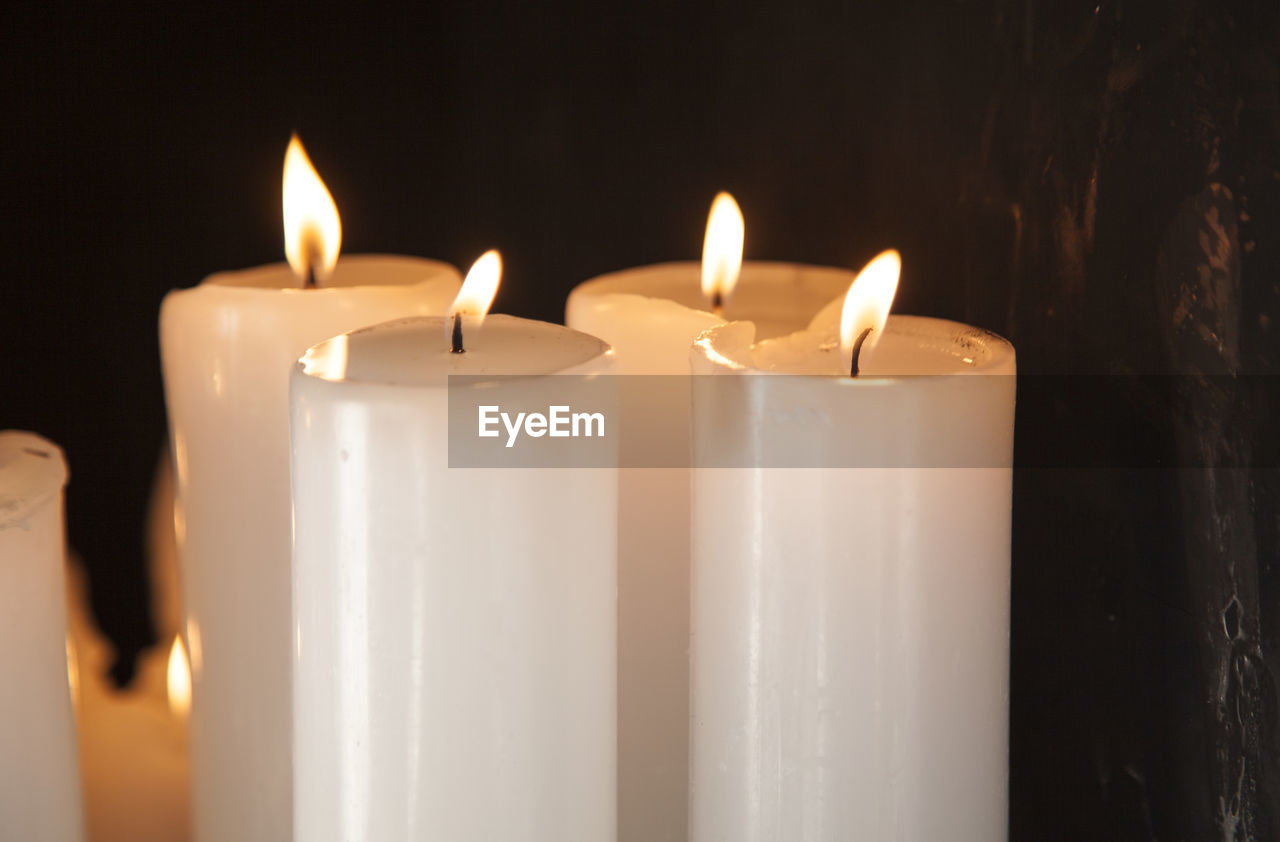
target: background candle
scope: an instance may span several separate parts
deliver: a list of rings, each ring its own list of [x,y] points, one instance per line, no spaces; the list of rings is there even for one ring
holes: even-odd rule
[[[808,325],[820,309],[845,293],[855,273],[849,269],[767,261],[744,261],[738,283],[719,317],[713,315],[700,287],[701,264],[693,261],[680,261],[624,270],[596,277],[573,288],[566,305],[566,321],[598,335],[613,333],[621,344],[614,345],[619,373],[680,374],[689,372],[688,348],[701,331],[727,320],[747,320],[755,323],[757,340],[791,333]]]
[[[689,529],[689,473],[685,467],[623,470],[620,477],[619,564],[619,838],[624,842],[679,842],[687,833]],[[700,263],[676,262],[611,273],[575,287],[567,302],[566,324],[606,340],[615,350],[619,374],[688,375],[690,347],[700,332],[724,321],[709,311],[700,286]],[[801,329],[826,304],[844,295],[854,274],[850,270],[769,262],[746,262],[725,310],[724,317],[755,320],[765,337]],[[687,453],[688,410],[687,389],[643,390],[664,405],[640,407],[650,436],[657,418],[667,439],[654,443],[657,453]]]
[[[1009,559],[1014,353],[1005,340],[956,323],[912,317],[893,317],[858,379],[836,375],[842,359],[828,307],[813,330],[753,346],[750,324],[729,324],[705,332],[693,352],[694,373],[739,375],[697,379],[693,409],[695,465],[693,487],[691,841],[801,839],[811,842],[863,839],[992,841],[1006,837]],[[763,377],[760,372],[798,372],[809,376]]]
[[[64,571],[63,490],[68,472],[59,447],[32,433],[0,430],[0,670],[4,670],[0,688],[0,839],[28,842],[75,842],[84,838],[75,729],[68,680]]]
[[[79,720],[85,793],[85,808],[89,842],[185,842],[190,836],[190,803],[186,728],[180,715],[172,710],[162,683],[172,647],[159,645],[144,652],[139,663],[139,677],[129,689],[116,690],[102,674],[82,674]]]
[[[294,361],[313,343],[353,328],[399,316],[443,312],[457,291],[460,279],[452,266],[408,257],[358,256],[342,258],[326,287],[303,291],[285,264],[213,275],[196,288],[172,292],[164,301],[160,320],[161,348],[177,488],[178,535],[187,637],[194,682],[194,702],[190,723],[194,840],[205,841],[277,842],[290,838],[289,568],[291,527],[288,458],[288,376]]]
[[[294,570],[294,807],[298,842],[474,839],[489,842],[599,842],[615,838],[616,471],[607,469],[449,469],[447,374],[537,375],[608,370],[607,345],[566,327],[491,315],[480,332],[468,331],[464,354],[450,354],[442,318],[406,320],[334,338],[310,350],[292,377],[293,473],[296,526]]]
[[[137,664],[134,680],[128,688],[116,688],[107,673],[116,656],[113,646],[104,638],[90,612],[82,567],[76,562],[68,565],[68,650],[73,653],[72,671],[84,798],[87,842],[186,842],[190,836],[190,809],[185,708],[169,697],[169,673],[176,672],[189,683],[185,658],[173,663],[174,638],[144,651]]]

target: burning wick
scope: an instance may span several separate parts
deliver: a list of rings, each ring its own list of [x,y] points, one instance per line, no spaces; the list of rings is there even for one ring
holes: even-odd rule
[[[850,349],[850,377],[858,377],[861,351],[866,347],[868,354],[875,352],[882,337],[878,333],[872,338],[870,348],[864,344],[874,331],[883,332],[887,323],[901,270],[901,258],[897,251],[888,250],[874,257],[858,274],[850,285],[842,306],[839,332],[842,355],[846,348]]]
[[[858,336],[852,346],[852,355],[850,377],[857,377],[859,373],[859,358],[861,349],[865,341],[873,329],[869,327],[863,330]]]
[[[464,315],[471,317],[474,327],[478,330],[490,308],[501,278],[502,268],[501,255],[495,250],[490,250],[477,259],[469,271],[453,303],[445,315],[444,332],[450,343],[451,352],[455,354],[465,353],[462,322]]]
[[[453,317],[453,323],[451,337],[451,352],[457,354],[465,353],[465,349],[463,345],[462,318],[461,313],[455,313]]]
[[[713,314],[718,318],[723,318],[723,292],[718,288],[712,292],[710,304]]]
[[[305,271],[303,275],[303,289],[313,290],[319,287],[316,268],[323,260],[323,251],[320,245],[319,238],[314,231],[308,231],[304,237]]]
[[[320,283],[328,281],[335,268],[341,246],[341,221],[331,195],[311,163],[295,133],[285,154],[282,189],[282,203],[286,257],[295,279],[302,289],[318,289]]]

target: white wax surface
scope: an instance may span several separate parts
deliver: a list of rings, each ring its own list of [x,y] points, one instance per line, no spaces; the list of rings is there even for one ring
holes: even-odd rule
[[[908,316],[891,316],[873,352],[859,357],[859,377],[865,379],[899,375],[980,374],[1014,374],[1012,353],[1004,342],[991,342],[992,335],[985,331],[958,323]],[[839,307],[830,306],[819,313],[808,327],[795,333],[761,340],[750,330],[751,322],[740,322],[720,331],[714,344],[715,353],[745,369],[776,373],[845,376],[849,373],[839,349]]]
[[[600,337],[616,349],[619,373],[680,374],[688,372],[688,348],[701,331],[729,320],[749,320],[756,324],[759,339],[790,333],[808,324],[818,311],[845,293],[855,274],[845,269],[750,260],[743,264],[740,280],[721,317],[712,313],[700,292],[700,265],[695,262],[675,262],[614,272],[582,283],[571,292],[566,307],[566,325]]]
[[[0,430],[0,663],[4,672],[0,685],[0,839],[30,842],[77,842],[83,838],[77,747],[67,669],[64,588],[63,488],[68,474],[62,453],[56,445],[32,433]]]
[[[488,842],[599,842],[613,839],[615,820],[615,677],[617,472],[609,469],[449,469],[446,376],[451,373],[536,374],[607,371],[611,362],[604,343],[562,327],[491,315],[481,330],[465,335],[465,355],[445,352],[442,318],[402,321],[332,340],[310,351],[292,375],[293,471],[296,535],[294,569],[294,801],[297,842],[481,840]]]
[[[608,345],[595,337],[552,324],[502,315],[491,315],[477,328],[471,327],[464,334],[464,353],[452,353],[445,331],[445,319],[437,316],[400,319],[326,340],[309,350],[299,362],[305,374],[334,382],[363,383],[413,387],[438,387],[446,385],[449,375],[493,375],[501,377],[577,373],[588,373],[591,369],[609,365],[612,354]]]
[[[620,482],[619,595],[619,835],[621,842],[683,842],[687,832],[689,529],[689,474],[686,468],[624,469]],[[587,281],[574,289],[567,303],[566,324],[602,338],[615,348],[619,374],[681,375],[689,373],[689,348],[702,331],[724,322],[708,310],[700,289],[700,264],[691,261],[668,263],[616,272]],[[723,317],[754,320],[763,336],[786,334],[804,327],[829,302],[842,300],[854,275],[850,270],[747,260]],[[677,439],[658,445],[671,453],[686,452],[689,407],[686,399],[675,405],[639,407],[639,423],[666,418]]]
[[[285,264],[216,274],[197,287],[169,293],[160,317],[161,348],[177,491],[177,529],[186,620],[186,642],[192,658],[194,703],[190,723],[194,839],[198,842],[279,842],[290,838],[290,744],[291,718],[289,652],[291,518],[288,461],[288,381],[297,358],[311,345],[345,331],[403,316],[443,313],[457,293],[461,279],[454,268],[434,261],[392,256],[353,256],[340,259],[330,283],[320,289],[302,290]]]
[[[724,447],[748,455],[792,443],[798,452],[827,454],[829,468],[718,468],[693,471],[692,727],[690,840],[876,840],[990,842],[1006,838],[1009,561],[1014,354],[1007,342],[984,332],[941,320],[892,316],[867,373],[857,379],[834,373],[839,353],[813,333],[751,347],[751,325],[731,324],[704,333],[691,359],[695,373],[731,375],[796,372],[811,376],[758,376],[746,383],[735,406],[709,406],[702,398],[733,393],[694,390],[695,454]]]

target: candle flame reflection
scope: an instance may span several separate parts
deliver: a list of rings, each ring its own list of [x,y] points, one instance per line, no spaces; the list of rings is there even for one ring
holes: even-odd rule
[[[739,278],[742,263],[744,244],[744,220],[740,209],[734,198],[728,192],[721,192],[714,198],[709,214],[706,229],[701,268],[701,287],[703,295],[714,311],[721,310],[730,297]]]
[[[901,258],[896,250],[888,250],[874,257],[857,275],[846,294],[842,310],[840,332],[840,345],[844,371],[848,371],[852,360],[853,349],[864,332],[869,331],[859,350],[859,357],[863,364],[874,350],[887,320],[898,284],[901,268]]]
[[[185,719],[190,709],[192,694],[191,675],[186,652],[180,636],[175,636],[168,661],[167,680],[168,701],[171,712],[180,719]]]
[[[80,690],[80,677],[78,657],[76,646],[69,633],[65,639],[68,680],[73,707],[78,707]]]
[[[340,220],[334,200],[313,166],[296,134],[291,139],[285,155],[283,178],[283,216],[286,258],[296,277],[304,284],[310,276],[321,285],[330,278],[336,265],[341,245],[342,233]]]
[[[345,377],[349,355],[349,337],[344,333],[314,346],[304,353],[299,362],[303,371],[307,374],[333,381],[341,380]]]
[[[447,312],[445,320],[445,333],[447,339],[453,330],[453,316],[458,315],[466,317],[466,326],[473,331],[481,325],[491,306],[500,282],[503,267],[500,253],[496,250],[489,250],[476,260],[469,271],[457,295]]]

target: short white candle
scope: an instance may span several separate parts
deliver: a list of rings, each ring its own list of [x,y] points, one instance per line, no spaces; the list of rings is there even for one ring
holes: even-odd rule
[[[623,469],[620,479],[619,572],[619,837],[622,842],[678,842],[687,832],[689,529],[689,474],[686,467]],[[688,375],[689,351],[697,335],[727,318],[753,320],[764,337],[802,329],[824,305],[843,296],[854,274],[849,270],[773,262],[747,261],[718,314],[700,284],[701,265],[696,262],[674,262],[616,272],[587,281],[571,291],[565,316],[568,326],[602,338],[615,349],[619,374]],[[677,455],[687,452],[688,404],[684,399],[670,405],[643,407],[647,419],[660,419],[670,438],[655,442],[656,451]],[[742,229],[728,233],[732,243],[714,244],[715,224],[708,223],[707,265],[731,276],[734,254],[741,261]],[[654,396],[677,398],[679,389],[654,389]],[[718,246],[731,252],[727,258],[713,251]]]
[[[736,323],[710,329],[699,339],[692,358],[694,374],[737,374],[735,384],[716,377],[694,386],[694,464],[735,459],[746,467],[761,449],[796,466],[697,468],[693,478],[692,730],[690,840],[759,840],[876,840],[992,842],[1006,838],[1009,562],[1014,352],[1007,342],[984,331],[932,318],[891,318],[853,379],[836,328],[840,314],[826,311],[802,333],[754,345],[751,325]]]
[[[452,266],[409,257],[355,256],[331,264],[277,265],[212,275],[196,288],[169,293],[160,312],[160,340],[177,489],[176,511],[187,641],[195,688],[190,724],[194,840],[198,842],[278,842],[291,838],[290,784],[289,567],[291,531],[288,456],[288,379],[293,364],[310,345],[345,331],[407,315],[442,313],[457,292],[460,278]],[[304,242],[317,255],[337,254],[318,233],[327,223],[287,232],[287,243]],[[301,289],[300,275],[316,276],[320,288]],[[310,219],[285,201],[304,224]]]
[[[0,430],[0,672],[0,839],[28,842],[75,842],[84,838],[76,736],[68,678],[64,562],[63,490],[68,474],[60,448],[35,434]]]
[[[465,353],[450,353],[445,318],[408,319],[338,337],[312,348],[294,372],[292,391],[293,472],[296,534],[294,566],[294,801],[297,842],[471,840],[490,842],[598,842],[615,838],[616,471],[611,469],[449,469],[448,374],[535,375],[608,371],[607,346],[597,339],[556,325],[491,315],[478,330],[466,320]]]
[[[95,627],[77,637],[77,651],[81,667],[77,712],[81,746],[85,812],[89,842],[186,842],[190,837],[187,743],[183,714],[174,710],[163,683],[173,649],[161,643],[141,654],[138,663],[139,674],[128,688],[116,689],[105,672],[106,659],[92,657],[94,647],[109,655],[110,645],[101,640]]]

